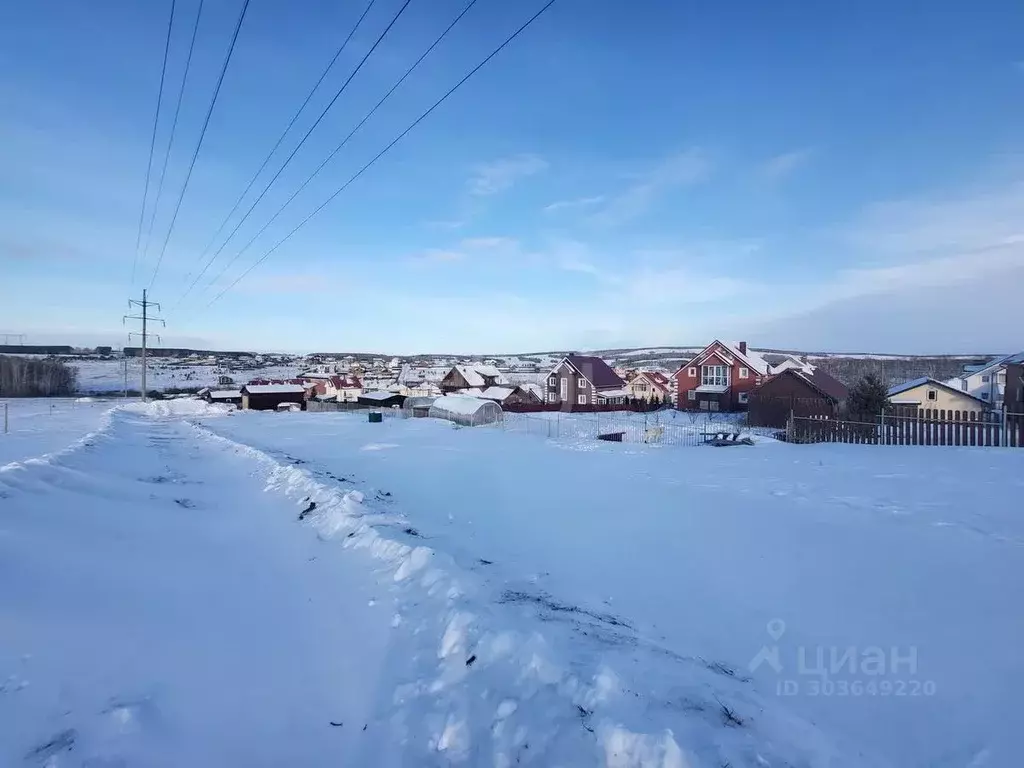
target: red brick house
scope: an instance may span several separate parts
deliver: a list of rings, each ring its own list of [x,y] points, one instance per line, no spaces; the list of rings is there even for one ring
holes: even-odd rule
[[[677,383],[677,408],[684,410],[719,411],[737,411],[746,409],[750,393],[761,384],[770,371],[768,363],[757,353],[749,350],[746,342],[731,344],[715,340],[677,370],[674,376]]]
[[[623,404],[630,393],[625,383],[603,359],[597,357],[569,354],[549,374],[545,383],[546,401],[550,404],[557,403],[569,410],[579,406],[614,404]]]

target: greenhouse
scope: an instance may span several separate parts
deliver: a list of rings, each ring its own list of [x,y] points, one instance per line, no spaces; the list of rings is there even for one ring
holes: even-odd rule
[[[415,417],[428,417],[430,409],[437,398],[430,396],[409,396],[402,405],[403,415]]]
[[[498,423],[502,421],[503,413],[501,407],[495,402],[468,396],[456,395],[450,395],[443,397],[437,398],[429,410],[429,417],[434,418],[446,419],[462,426],[478,426]]]

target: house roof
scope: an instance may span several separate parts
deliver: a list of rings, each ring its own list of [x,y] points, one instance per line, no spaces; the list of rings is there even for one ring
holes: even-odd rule
[[[847,387],[839,381],[821,369],[812,367],[810,370],[790,368],[779,375],[787,374],[796,376],[803,380],[820,392],[838,402],[846,399],[849,393]]]
[[[746,353],[741,353],[739,349],[739,343],[727,343],[716,339],[697,354],[681,366],[677,371],[696,364],[703,358],[713,351],[716,345],[725,351],[726,355],[746,363],[749,368],[761,375],[766,375],[769,371],[769,366],[766,360],[758,353],[748,348]],[[732,362],[730,359],[725,362]]]
[[[469,386],[474,387],[483,387],[488,385],[485,377],[492,378],[498,383],[504,383],[504,379],[500,371],[494,365],[472,364],[466,365],[457,365],[453,367],[463,376]]]
[[[920,386],[927,385],[955,393],[978,401],[984,403],[985,401],[966,392],[929,377],[921,377],[899,384],[895,385],[889,388],[888,395],[891,398]]]
[[[365,392],[358,396],[358,399],[364,400],[383,401],[397,397],[402,397],[399,394],[388,391],[377,391],[373,392]]]
[[[992,369],[1004,366],[1011,363],[1019,363],[1024,362],[1024,352],[1017,352],[992,359],[987,363],[979,367],[975,370],[968,372],[972,375],[987,373]],[[969,366],[965,366],[966,371]]]
[[[596,389],[611,388],[620,389],[626,384],[603,359],[595,356],[567,355],[562,362],[568,362],[578,373],[589,381]]]
[[[622,397],[628,397],[632,396],[632,392],[628,388],[622,387],[623,388],[612,389],[608,388],[597,390],[596,394],[598,398],[604,399]]]
[[[726,393],[729,389],[729,384],[719,385],[703,384],[695,388],[695,392],[710,393]]]
[[[241,390],[215,390],[209,392],[209,397],[212,399],[237,399],[241,398]]]
[[[302,385],[294,384],[248,384],[243,387],[243,391],[249,394],[289,394],[304,393],[305,389]]]
[[[630,383],[641,377],[654,386],[662,390],[667,394],[670,390],[670,384],[669,380],[665,374],[659,371],[639,371],[630,381]]]
[[[483,390],[479,395],[481,398],[490,400],[503,401],[516,391],[516,387],[509,387],[493,386]]]

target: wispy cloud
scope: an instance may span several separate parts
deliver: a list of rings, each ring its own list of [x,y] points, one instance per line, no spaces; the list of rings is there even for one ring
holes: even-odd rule
[[[606,200],[604,195],[557,201],[544,207],[543,211],[550,214],[562,211],[586,208],[601,204]]]
[[[456,230],[463,227],[468,223],[464,220],[434,220],[424,222],[425,225],[431,228],[443,230]]]
[[[678,188],[695,185],[707,179],[711,171],[711,162],[705,152],[695,148],[669,156],[652,168],[637,177],[632,184],[621,193],[611,198],[605,206],[591,218],[595,223],[606,226],[615,226],[627,223],[645,214],[662,195]]]
[[[530,154],[521,154],[480,164],[474,167],[473,174],[467,182],[467,187],[470,194],[476,196],[489,196],[507,190],[524,178],[543,172],[549,167],[548,162],[538,155]]]
[[[475,259],[520,252],[520,246],[519,241],[513,238],[498,236],[464,238],[455,245],[448,248],[434,248],[428,249],[413,257],[412,261],[423,265],[459,262],[470,259]]]
[[[780,154],[768,159],[758,167],[758,173],[760,177],[769,181],[779,181],[788,177],[798,170],[806,166],[816,153],[814,148],[808,147]]]

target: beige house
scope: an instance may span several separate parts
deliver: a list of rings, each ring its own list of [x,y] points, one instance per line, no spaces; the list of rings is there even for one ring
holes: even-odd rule
[[[931,409],[966,412],[981,412],[989,409],[989,404],[983,400],[968,393],[934,379],[924,377],[891,387],[888,392],[890,404],[898,411],[912,411],[916,409]]]
[[[627,386],[633,399],[657,402],[669,402],[671,398],[671,391],[669,378],[664,373],[657,371],[641,371],[628,380]]]

